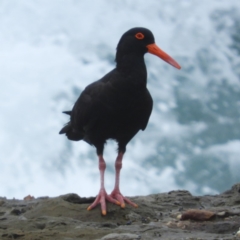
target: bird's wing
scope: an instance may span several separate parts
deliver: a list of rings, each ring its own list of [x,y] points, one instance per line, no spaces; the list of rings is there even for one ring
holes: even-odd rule
[[[143,115],[142,124],[141,130],[143,130],[144,131],[147,125],[152,111],[153,105],[153,101],[151,96],[148,90],[149,89],[146,89],[145,102],[146,108],[145,106],[146,111],[145,109],[145,114]]]
[[[107,74],[101,79],[87,86],[81,94],[75,104],[72,111],[71,118],[71,122],[73,127],[78,130],[84,131],[90,128],[95,124],[99,117],[103,115],[105,110],[110,107],[109,102],[112,97],[114,93],[114,88],[111,83],[111,74]]]

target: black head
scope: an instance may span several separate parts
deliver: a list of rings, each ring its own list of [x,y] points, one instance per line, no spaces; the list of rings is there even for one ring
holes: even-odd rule
[[[153,35],[151,31],[145,28],[140,27],[136,27],[129,30],[123,34],[117,46],[116,61],[117,63],[124,59],[125,55],[134,55],[138,57],[143,57],[144,54],[148,52],[153,54],[161,58],[173,66],[179,69],[181,68],[176,61],[172,59],[169,55],[164,52],[155,44],[155,40]]]
[[[141,55],[143,56],[148,50],[146,46],[155,42],[154,37],[151,31],[145,28],[140,27],[136,27],[129,30],[123,34],[117,46],[117,50],[116,61],[118,61],[118,57],[120,57],[120,55],[131,54]]]

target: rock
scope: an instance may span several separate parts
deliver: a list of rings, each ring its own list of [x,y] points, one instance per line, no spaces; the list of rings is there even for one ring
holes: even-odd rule
[[[215,213],[211,211],[195,209],[190,209],[183,213],[180,219],[181,220],[187,220],[189,219],[199,221],[204,221],[209,220],[215,216]]]
[[[23,200],[27,201],[35,199],[34,196],[29,195],[23,198],[25,199]]]
[[[112,233],[110,234],[109,234],[105,236],[102,238],[100,239],[103,240],[139,240],[141,237],[139,235],[127,233],[122,233],[120,234],[116,233]]]
[[[240,227],[239,230],[236,234],[237,237],[240,237]]]
[[[90,211],[86,210],[89,204],[95,198],[83,198],[75,194],[68,194],[53,198],[43,197],[33,199],[25,200],[8,199],[0,197],[0,240],[17,239],[29,240],[34,239],[50,240],[61,239],[65,240],[84,239],[88,240],[105,239],[135,239],[154,240],[159,238],[172,240],[187,239],[200,239],[209,240],[218,239],[227,240],[239,238],[240,216],[240,184],[236,184],[229,190],[221,194],[212,196],[193,196],[187,191],[172,191],[168,193],[153,194],[146,196],[129,197],[130,199],[138,204],[139,208],[134,208],[128,205],[123,209],[116,205],[107,203],[107,215],[102,217],[100,206]]]
[[[78,194],[70,193],[72,194],[61,195],[60,197],[66,201],[73,203],[80,204],[88,203],[90,204],[91,202],[92,204],[95,199],[95,197],[91,197],[87,198],[83,197],[83,198],[77,195]]]

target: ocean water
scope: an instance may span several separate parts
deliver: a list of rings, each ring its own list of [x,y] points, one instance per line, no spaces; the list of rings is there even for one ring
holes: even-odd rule
[[[62,111],[71,109],[80,92],[91,82],[97,80],[113,68],[117,42],[123,33],[133,27],[140,26],[148,28],[153,32],[158,46],[171,55],[182,67],[180,71],[172,67],[153,55],[146,54],[145,59],[148,71],[148,87],[154,100],[154,108],[147,129],[136,136],[127,147],[121,174],[121,190],[123,194],[131,196],[185,189],[194,194],[213,194],[224,191],[240,180],[240,3],[234,0],[190,1],[166,0],[133,1],[129,0],[102,1],[50,0],[33,1],[21,0],[0,0],[0,167],[0,196],[22,198],[29,194],[36,196],[53,196],[73,192],[83,196],[95,196],[98,192],[100,183],[97,157],[94,148],[83,142],[72,142],[57,133],[69,118]],[[117,145],[112,141],[108,141],[104,155],[107,165],[105,183],[108,193],[112,190],[114,183],[114,165]]]

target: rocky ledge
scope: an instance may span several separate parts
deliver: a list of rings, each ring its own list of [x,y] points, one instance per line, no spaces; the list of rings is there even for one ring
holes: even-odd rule
[[[53,198],[45,197],[35,198],[29,195],[23,200],[0,198],[0,239],[39,240],[53,240],[97,239],[102,240],[119,239],[142,239],[146,240],[163,239],[175,240],[186,239],[190,240],[197,239],[205,239],[209,240],[214,239],[240,239],[240,183],[235,185],[229,190],[219,195],[193,196],[187,191],[181,190],[143,196],[129,198],[139,205],[138,209],[128,206],[124,209],[112,204],[108,204],[108,212],[106,216],[101,216],[100,206],[90,211],[85,210],[87,207],[95,198],[82,198],[75,194],[68,194]]]

